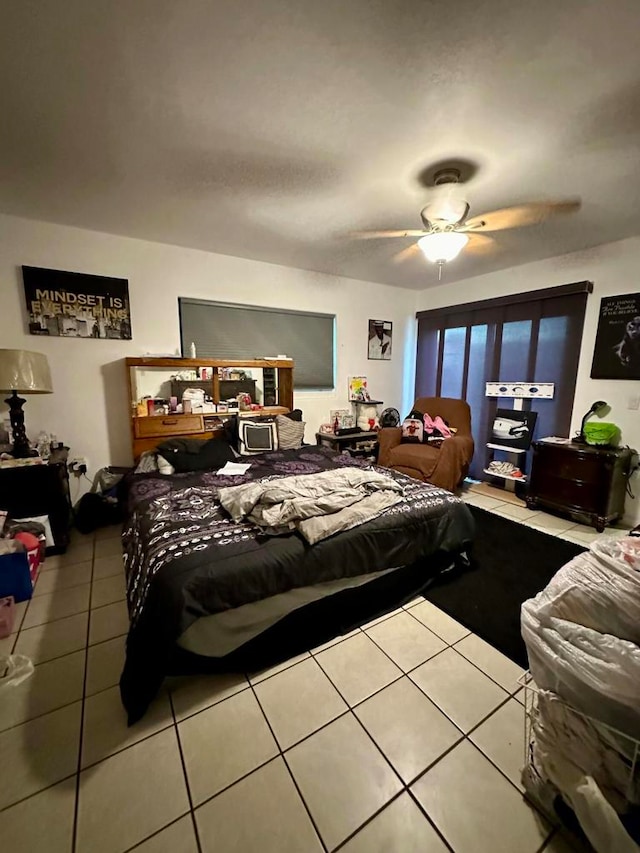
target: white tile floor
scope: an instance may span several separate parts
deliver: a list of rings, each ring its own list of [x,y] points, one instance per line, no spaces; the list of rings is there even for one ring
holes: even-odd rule
[[[0,698],[0,846],[11,853],[167,853],[308,853],[341,849],[345,853],[433,853],[437,851],[531,853],[571,848],[522,797],[519,773],[522,760],[523,705],[513,699],[521,670],[503,655],[422,598],[345,636],[262,673],[172,679],[139,724],[127,729],[117,686],[123,659],[127,617],[117,529],[90,537],[76,537],[66,556],[48,559],[30,604],[20,605],[15,634],[0,645],[0,652],[28,654],[36,665],[34,676]],[[463,493],[468,502],[583,545],[597,537],[593,530],[540,512],[530,512],[511,497],[483,486]]]

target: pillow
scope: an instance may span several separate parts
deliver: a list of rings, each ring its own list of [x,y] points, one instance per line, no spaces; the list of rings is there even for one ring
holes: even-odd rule
[[[134,472],[136,474],[149,473],[158,471],[157,455],[155,451],[144,451],[141,455],[137,466]]]
[[[247,421],[254,423],[274,423],[274,417],[269,415],[265,416],[260,416],[257,412],[256,415],[250,418],[234,416],[224,420],[223,427],[225,439],[230,445],[236,453],[241,453],[241,446],[239,434],[239,427],[240,423]],[[295,415],[294,420],[301,420],[302,413],[301,410],[295,410],[285,416]],[[277,447],[269,449],[277,449]]]
[[[423,441],[424,433],[424,426],[422,418],[406,417],[402,424],[402,430],[401,443],[420,443]]]
[[[277,429],[275,421],[255,421],[242,418],[238,422],[238,445],[240,454],[244,456],[271,451],[278,449],[278,438]]]
[[[157,453],[156,458],[159,473],[163,475],[170,475],[175,473],[175,468],[161,455]]]
[[[287,415],[277,415],[276,420],[278,445],[281,450],[297,449],[301,448],[305,429],[305,422],[292,419]]]
[[[208,440],[180,439],[174,439],[159,445],[158,449],[167,462],[179,473],[212,469],[217,469],[224,466],[227,461],[233,461],[235,456],[229,444],[222,439],[213,438]],[[162,456],[158,456],[158,465]]]

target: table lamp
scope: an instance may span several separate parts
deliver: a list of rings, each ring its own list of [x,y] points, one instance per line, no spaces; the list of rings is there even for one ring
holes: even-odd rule
[[[27,394],[34,393],[53,393],[50,370],[47,358],[44,354],[25,350],[7,349],[0,349],[0,391],[11,391],[11,396],[5,400],[10,409],[10,420],[14,442],[12,454],[15,458],[24,458],[37,455],[36,451],[31,449],[25,430],[23,406],[26,400],[18,396],[18,392]]]
[[[585,423],[592,414],[596,414],[607,408],[608,404],[605,401],[599,400],[594,402],[582,418],[580,430],[579,434],[573,439],[574,443],[586,444],[585,431]]]

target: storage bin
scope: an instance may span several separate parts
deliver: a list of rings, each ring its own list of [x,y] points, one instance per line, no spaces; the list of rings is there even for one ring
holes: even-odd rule
[[[0,555],[0,598],[11,596],[18,602],[31,599],[33,590],[28,557],[26,551]]]

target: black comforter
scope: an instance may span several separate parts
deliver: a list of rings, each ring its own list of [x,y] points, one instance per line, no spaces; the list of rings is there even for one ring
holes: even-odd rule
[[[297,533],[269,538],[248,522],[233,522],[217,501],[217,488],[263,478],[313,473],[345,465],[361,466],[365,463],[323,448],[309,447],[293,451],[280,451],[253,457],[247,475],[230,478],[207,472],[171,475],[147,474],[133,476],[128,491],[128,519],[124,534],[128,605],[131,619],[125,666],[120,683],[122,700],[132,724],[143,715],[166,674],[168,660],[180,636],[196,619],[262,599],[294,588],[410,564],[439,550],[454,553],[463,550],[473,537],[473,520],[464,503],[446,491],[386,469],[379,469],[402,483],[405,493],[403,500],[373,520],[311,546]]]

